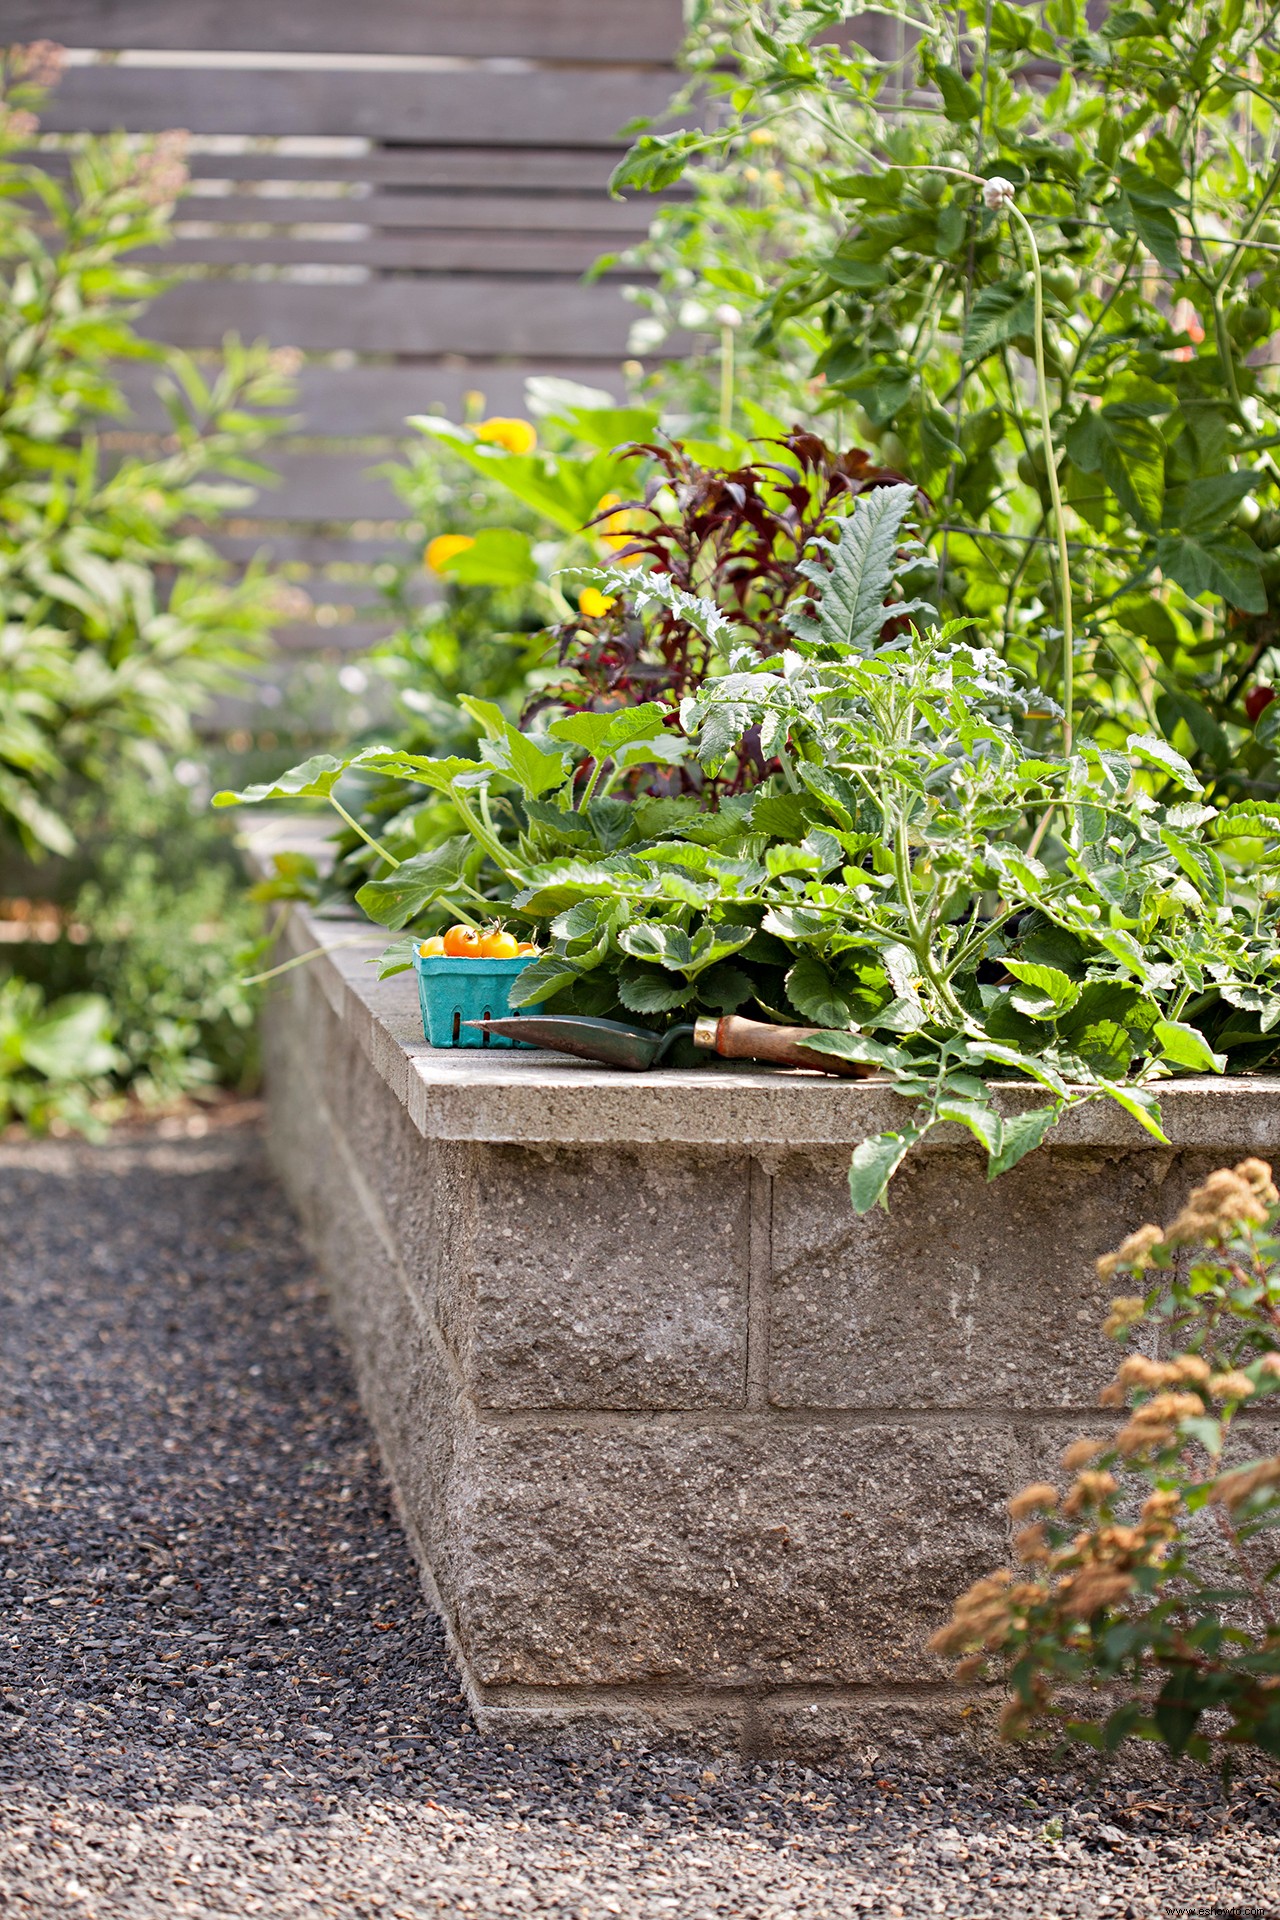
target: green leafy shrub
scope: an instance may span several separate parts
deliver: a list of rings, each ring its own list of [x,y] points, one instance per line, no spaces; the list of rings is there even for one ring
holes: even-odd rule
[[[255,995],[240,981],[261,934],[261,912],[249,896],[233,842],[205,809],[204,798],[170,780],[153,785],[131,775],[114,783],[106,802],[83,803],[73,818],[82,852],[50,888],[61,905],[64,930],[58,941],[29,943],[13,949],[15,967],[50,996],[93,994],[110,1007],[115,1053],[109,1085],[151,1105],[206,1092],[219,1084],[250,1091],[256,1082]]]
[[[431,442],[461,456],[493,487],[545,504],[544,538],[529,546],[527,594],[535,583],[556,621],[528,641],[541,665],[518,684],[522,699],[497,700],[509,718],[540,725],[550,713],[609,712],[658,699],[675,704],[717,669],[717,647],[727,634],[749,635],[762,655],[786,637],[783,614],[790,601],[809,592],[807,547],[864,493],[893,486],[901,477],[878,466],[860,449],[838,451],[804,430],[781,431],[765,457],[731,468],[704,465],[683,442],[606,444],[618,431],[656,431],[655,419],[640,411],[571,404],[586,391],[559,381],[529,382],[544,416],[553,402],[559,407],[557,440],[574,435],[573,449],[517,453],[440,421],[431,424]],[[469,595],[492,613],[519,529],[508,526],[459,537],[452,529],[433,541],[451,581],[450,598],[431,626],[455,663],[451,707],[438,680],[424,685],[399,641],[400,663],[410,676],[403,698],[422,716],[399,743],[405,748],[468,750],[483,733],[473,700],[489,701],[461,633]],[[400,861],[423,854],[458,832],[459,820],[448,794],[413,802],[402,784],[355,771],[344,790],[353,822],[339,838],[338,883],[356,888],[378,867],[383,847]],[[631,758],[622,793],[702,792],[706,801],[754,783],[768,769],[753,748],[739,757],[728,777],[709,785],[694,755],[666,754],[649,765]],[[912,494],[899,484],[886,553],[915,554],[915,544],[905,527]],[[892,633],[921,603],[903,599],[890,566],[882,591],[898,597],[881,610],[876,628]],[[616,488],[641,485],[643,492],[625,499]],[[488,531],[507,544],[483,546]]]
[[[237,579],[196,529],[244,502],[269,474],[251,455],[278,423],[274,410],[288,399],[290,358],[229,341],[217,373],[209,376],[186,355],[146,343],[133,323],[165,282],[127,257],[140,248],[162,245],[185,177],[181,136],[161,135],[142,145],[117,137],[86,142],[74,155],[66,181],[11,156],[32,136],[29,100],[52,75],[48,49],[10,49],[0,75],[0,682],[6,700],[0,727],[0,818],[29,848],[68,853],[73,840],[61,803],[78,779],[102,780],[124,759],[140,760],[154,775],[168,756],[190,744],[191,715],[265,644],[275,610],[275,589],[255,570]],[[107,430],[128,425],[120,366],[138,360],[154,364],[170,417],[169,440],[159,454],[103,445]]]
[[[1273,1602],[1280,1569],[1272,1542],[1280,1522],[1280,1456],[1256,1452],[1265,1434],[1238,1416],[1280,1390],[1280,1207],[1268,1165],[1250,1160],[1209,1177],[1170,1227],[1143,1226],[1098,1265],[1104,1279],[1129,1275],[1146,1291],[1115,1299],[1106,1330],[1133,1345],[1103,1397],[1103,1405],[1125,1409],[1125,1424],[1108,1438],[1077,1439],[1062,1456],[1068,1486],[1035,1482],[1011,1501],[1020,1571],[1002,1569],[971,1587],[932,1644],[938,1653],[965,1655],[956,1677],[969,1682],[994,1671],[1009,1690],[1002,1725],[1007,1738],[1058,1733],[1109,1752],[1131,1737],[1163,1742],[1172,1753],[1207,1760],[1215,1753],[1253,1745],[1280,1759],[1280,1632]],[[1140,1331],[1159,1331],[1160,1361],[1135,1347]],[[1099,1697],[1095,1718],[1080,1701],[1091,1688]]]
[[[0,1127],[16,1122],[34,1132],[44,1132],[52,1126],[71,1127],[87,1132],[95,1131],[93,1105],[104,1097],[120,1058],[111,1042],[111,1012],[104,997],[89,994],[66,996],[50,1007],[38,986],[15,978],[0,980]]]
[[[615,450],[618,442],[657,432],[657,415],[648,409],[619,407],[609,393],[551,376],[527,381],[528,418],[475,418],[462,425],[428,414],[413,417],[416,438],[386,473],[429,537],[421,562],[442,588],[440,597],[422,604],[407,568],[388,589],[389,604],[400,620],[396,634],[371,654],[369,667],[396,696],[398,738],[409,750],[466,752],[474,746],[480,732],[463,696],[494,702],[514,720],[556,675],[547,629],[578,611],[570,577],[598,565],[610,550],[605,540],[585,528],[602,507],[639,485],[640,458]],[[411,803],[397,784],[373,779],[347,787],[353,818],[402,858],[455,829],[447,807]],[[356,887],[368,876],[372,855],[354,827],[339,835],[336,884]],[[471,412],[480,413],[484,397],[476,394]]]
[[[93,1103],[130,1082],[151,1099],[247,1072],[247,1004],[231,958],[246,929],[225,844],[174,794],[139,811],[143,780],[161,791],[172,759],[192,746],[194,713],[263,650],[277,606],[276,588],[255,568],[237,577],[201,532],[271,476],[255,456],[289,397],[292,356],[228,341],[216,369],[144,339],[138,323],[165,279],[130,256],[163,244],[185,176],[182,135],[85,140],[68,158],[65,178],[16,156],[31,145],[42,90],[57,77],[58,50],[39,44],[0,55],[0,842],[8,891],[43,890],[84,934],[84,942],[27,943],[6,953],[20,977],[3,981],[0,1113],[32,1125],[87,1124]],[[120,373],[131,364],[152,367],[170,419],[159,451],[133,435]]]
[[[976,618],[1007,658],[1036,683],[1060,693],[1062,604],[1054,561],[1051,476],[1066,497],[1080,717],[1103,745],[1121,746],[1128,731],[1156,732],[1189,757],[1209,791],[1239,800],[1275,791],[1275,711],[1261,704],[1280,663],[1272,651],[1280,596],[1277,377],[1266,343],[1280,327],[1280,177],[1272,154],[1280,65],[1261,14],[1236,2],[1207,16],[1190,1],[1110,8],[1093,25],[1081,0],[1057,0],[1043,9],[928,4],[903,13],[898,55],[878,58],[836,29],[855,12],[847,3],[719,0],[698,9],[691,57],[706,100],[705,131],[645,135],[617,173],[619,187],[670,186],[690,168],[694,202],[660,216],[672,234],[671,269],[707,307],[724,291],[756,320],[752,354],[776,353],[812,406],[855,416],[858,436],[930,494],[941,612]],[[784,181],[773,195],[768,263],[754,283],[723,203],[758,150]],[[1049,448],[1033,401],[1038,263],[1022,228],[985,199],[984,180],[1008,180],[1042,255]],[[1033,63],[1052,83],[1030,84]]]

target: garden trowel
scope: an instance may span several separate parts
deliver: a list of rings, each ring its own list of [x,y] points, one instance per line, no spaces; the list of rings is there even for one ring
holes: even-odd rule
[[[623,1069],[640,1071],[663,1064],[678,1041],[691,1038],[693,1047],[712,1051],[726,1059],[749,1060],[780,1066],[806,1068],[844,1077],[867,1078],[876,1068],[807,1049],[805,1042],[823,1029],[775,1026],[734,1015],[698,1018],[694,1023],[676,1026],[663,1033],[604,1018],[568,1015],[515,1015],[466,1022],[492,1034]]]

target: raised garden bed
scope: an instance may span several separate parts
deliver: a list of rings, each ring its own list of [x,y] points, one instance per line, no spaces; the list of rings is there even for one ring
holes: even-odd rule
[[[1048,1467],[1086,1419],[1115,1359],[1099,1332],[1108,1296],[1092,1262],[1141,1220],[1166,1219],[1211,1167],[1280,1148],[1280,1080],[1175,1081],[1162,1094],[1174,1152],[1159,1148],[1116,1108],[1097,1103],[1069,1114],[1041,1150],[992,1185],[968,1136],[948,1128],[901,1171],[887,1211],[854,1217],[844,1183],[851,1146],[894,1122],[903,1104],[881,1085],[729,1066],[631,1076],[535,1052],[434,1051],[424,1044],[413,974],[376,983],[380,932],[295,912],[281,957],[323,943],[334,950],[275,982],[265,1017],[272,1152],[326,1275],[410,1535],[482,1723],[496,1727],[588,1719],[687,1727],[763,1750],[861,1737],[917,1738],[967,1707],[924,1644],[958,1590],[1005,1555],[1007,1495]]]

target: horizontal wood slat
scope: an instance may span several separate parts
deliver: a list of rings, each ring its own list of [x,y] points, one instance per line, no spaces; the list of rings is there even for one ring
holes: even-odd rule
[[[272,520],[334,521],[367,520],[401,522],[412,518],[412,510],[395,494],[388,481],[370,471],[381,462],[378,455],[351,453],[273,451],[270,462],[279,477],[279,485],[261,488],[250,517]]]
[[[539,192],[589,192],[602,195],[617,159],[616,149],[559,150],[549,147],[505,147],[495,150],[470,145],[452,148],[368,147],[354,153],[294,154],[271,145],[233,153],[192,151],[187,160],[192,179],[235,182],[315,182],[451,190],[518,190],[525,205]],[[36,149],[21,156],[61,178],[70,173],[70,154],[54,149]],[[642,196],[627,204],[651,209],[664,200],[685,197],[679,188],[664,194]]]
[[[538,361],[524,365],[476,362],[463,367],[424,364],[413,366],[304,366],[299,376],[297,401],[293,411],[301,430],[315,436],[406,437],[405,421],[410,414],[440,410],[453,420],[462,418],[468,393],[481,392],[485,411],[503,415],[525,411],[525,382],[530,373],[543,372],[622,396],[625,390],[615,361]],[[154,371],[141,365],[124,369],[121,382],[134,413],[130,424],[145,432],[166,432],[169,418],[154,388]]]
[[[190,194],[179,204],[176,217],[181,224],[196,221],[221,224],[287,227],[296,225],[359,224],[374,228],[528,232],[595,233],[605,239],[646,234],[655,209],[646,199],[614,200],[605,194],[493,193],[460,190],[449,193],[374,193],[362,195]]]
[[[366,354],[597,357],[617,362],[627,353],[629,329],[637,311],[615,287],[529,279],[526,283],[478,275],[437,281],[378,281],[338,286],[243,280],[208,281],[178,285],[161,296],[147,314],[149,334],[191,348],[216,348],[229,330],[311,352],[331,352],[358,343]]]
[[[341,564],[371,566],[384,562],[402,563],[413,551],[404,538],[361,539],[310,533],[277,533],[264,529],[246,533],[215,533],[209,542],[225,559],[244,566],[259,558],[279,566],[304,566],[319,570]],[[319,589],[304,582],[314,598]],[[368,588],[362,586],[358,591],[367,595]]]
[[[378,621],[344,623],[324,628],[308,623],[292,624],[276,629],[274,636],[275,644],[286,654],[356,653],[365,650],[393,632],[393,623],[384,617]]]
[[[500,55],[580,61],[669,62],[682,34],[681,0],[465,0],[370,0],[359,8],[344,0],[307,0],[303,6],[267,5],[261,0],[6,0],[3,28],[7,40],[52,38],[69,45],[107,49],[237,50],[266,52],[426,54],[480,57]]]
[[[357,693],[350,659],[393,630],[396,617],[379,594],[379,567],[408,567],[405,590],[417,606],[439,597],[442,583],[422,570],[423,529],[380,469],[411,438],[404,422],[415,411],[525,413],[527,373],[535,368],[625,397],[619,370],[636,310],[614,280],[582,284],[587,267],[643,238],[664,196],[612,201],[605,190],[633,119],[662,115],[675,85],[674,55],[681,37],[681,0],[367,0],[362,8],[319,0],[289,10],[231,0],[1,0],[0,39],[55,37],[75,47],[162,52],[163,60],[73,64],[47,103],[41,127],[51,135],[186,128],[193,134],[192,182],[161,264],[189,273],[147,310],[146,331],[197,353],[215,353],[228,331],[305,353],[288,440],[266,451],[280,484],[262,488],[211,537],[235,568],[258,560],[299,591],[276,632],[277,652],[236,698],[218,701],[206,724],[320,738],[390,695],[375,682]],[[145,365],[122,375],[135,410],[127,425],[157,448],[170,424]],[[30,157],[65,178],[71,155],[44,147]],[[294,56],[388,55],[365,64]]]
[[[140,259],[178,266],[245,267],[336,266],[375,269],[381,272],[555,274],[579,277],[592,268],[606,249],[599,235],[575,238],[546,234],[531,235],[446,233],[434,235],[384,234],[346,239],[243,238],[232,234],[174,241],[161,250],[140,252]],[[633,269],[612,265],[603,270],[610,278],[622,273],[630,283],[644,278]]]
[[[585,148],[625,145],[621,129],[634,118],[663,113],[673,89],[669,73],[608,69],[595,73],[540,68],[524,73],[475,69],[441,72],[156,70],[118,66],[71,67],[41,112],[45,131],[148,131],[179,127],[198,134],[363,136],[376,141],[404,140],[433,145],[526,146],[544,142]]]
[[[389,724],[395,705],[389,690],[370,674],[368,688],[357,696],[342,687],[337,675],[344,663],[342,651],[320,655],[294,652],[277,655],[241,681],[241,690],[217,696],[196,720],[197,731],[207,738],[243,727],[257,734],[269,731],[284,739],[319,743],[350,736],[353,710],[361,714],[361,725],[372,716],[372,725],[379,727]]]

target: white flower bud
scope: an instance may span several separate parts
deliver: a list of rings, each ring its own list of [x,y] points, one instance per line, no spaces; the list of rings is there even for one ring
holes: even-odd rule
[[[720,327],[737,328],[741,323],[742,316],[734,307],[725,304],[717,307],[714,311],[712,317]]]
[[[661,321],[655,317],[645,317],[633,323],[629,333],[628,348],[630,353],[638,356],[654,352],[661,346],[666,336],[666,329]]]
[[[990,211],[1000,212],[1013,205],[1016,197],[1014,185],[1006,177],[994,176],[986,181],[983,190],[983,202]]]

